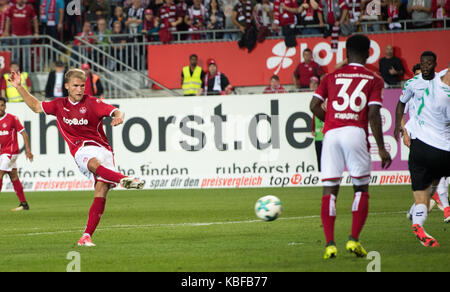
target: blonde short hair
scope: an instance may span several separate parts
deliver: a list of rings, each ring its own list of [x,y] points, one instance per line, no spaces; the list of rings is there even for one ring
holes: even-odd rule
[[[69,69],[65,75],[65,82],[68,83],[69,83],[70,79],[74,78],[78,78],[84,81],[86,80],[86,75],[84,71],[80,69]]]

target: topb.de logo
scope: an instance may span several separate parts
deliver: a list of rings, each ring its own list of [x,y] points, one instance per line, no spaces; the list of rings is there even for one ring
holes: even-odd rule
[[[288,49],[283,41],[277,44],[273,47],[272,52],[275,56],[269,57],[266,62],[266,65],[269,70],[275,69],[275,70],[274,74],[278,74],[281,69],[285,69],[289,67],[293,64],[292,56],[293,58],[296,54],[296,48],[294,47]]]

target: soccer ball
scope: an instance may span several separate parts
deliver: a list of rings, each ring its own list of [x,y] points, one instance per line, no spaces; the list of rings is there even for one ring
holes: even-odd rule
[[[282,211],[282,204],[280,200],[280,199],[275,196],[269,195],[268,195],[258,199],[255,205],[255,212],[258,218],[259,218],[265,221],[272,221],[276,219],[281,215]]]

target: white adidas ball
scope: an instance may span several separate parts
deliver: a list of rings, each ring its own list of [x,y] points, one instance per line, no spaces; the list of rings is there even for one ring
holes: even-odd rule
[[[278,218],[282,213],[282,204],[280,200],[280,199],[275,196],[269,195],[268,195],[258,199],[255,205],[255,212],[258,218],[259,218],[265,221],[272,221]]]

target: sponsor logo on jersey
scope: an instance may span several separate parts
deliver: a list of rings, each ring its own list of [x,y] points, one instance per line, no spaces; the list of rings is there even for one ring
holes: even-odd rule
[[[79,125],[83,126],[88,124],[88,120],[86,119],[80,119],[72,118],[74,119],[69,119],[65,117],[63,117],[63,121],[70,126],[75,125],[75,126]]]
[[[0,136],[5,136],[9,135],[9,131],[5,130],[1,130],[3,131],[0,131]]]

